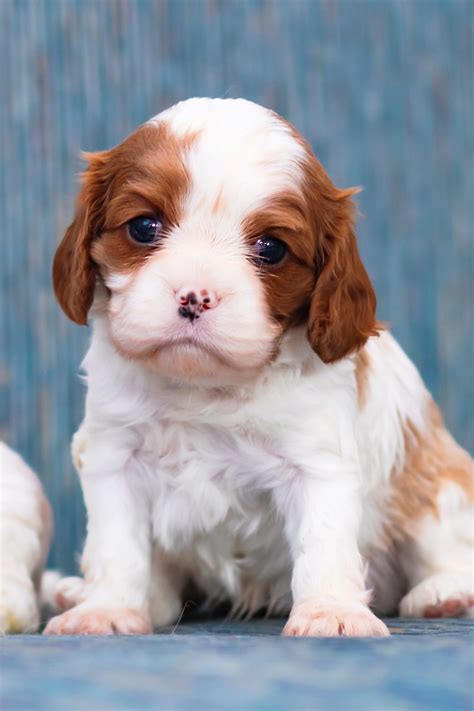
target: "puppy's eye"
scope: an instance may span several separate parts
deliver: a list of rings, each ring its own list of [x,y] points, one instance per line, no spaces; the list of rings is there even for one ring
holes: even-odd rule
[[[287,252],[287,247],[283,242],[276,238],[263,235],[255,243],[256,261],[261,265],[275,265],[282,261]]]
[[[131,238],[137,242],[144,244],[150,244],[159,240],[163,225],[160,219],[155,217],[140,216],[133,219],[128,222],[128,231]]]

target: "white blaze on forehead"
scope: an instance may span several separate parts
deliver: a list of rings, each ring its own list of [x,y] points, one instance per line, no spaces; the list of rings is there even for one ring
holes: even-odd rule
[[[155,117],[150,123],[165,122],[177,137],[197,134],[184,158],[191,180],[191,188],[186,206],[188,213],[199,207],[208,210],[218,201],[221,209],[240,221],[249,213],[270,197],[284,190],[299,188],[303,178],[302,165],[306,159],[305,150],[292,134],[290,128],[271,111],[249,101],[241,99],[214,99],[196,98],[179,103]]]

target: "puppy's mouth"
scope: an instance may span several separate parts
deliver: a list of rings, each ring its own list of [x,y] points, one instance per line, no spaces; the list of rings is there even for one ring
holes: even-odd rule
[[[175,349],[183,355],[196,356],[203,353],[213,357],[226,365],[230,365],[229,361],[222,352],[222,351],[212,344],[204,343],[197,339],[189,337],[182,337],[175,339],[171,339],[161,342],[154,347],[151,354],[157,355],[165,351]]]
[[[182,336],[160,340],[158,339],[153,343],[143,344],[141,348],[135,343],[131,349],[126,344],[118,342],[114,339],[115,346],[122,355],[128,359],[135,359],[147,365],[153,370],[157,369],[159,371],[164,367],[166,372],[170,373],[175,370],[181,374],[183,370],[191,374],[198,374],[203,369],[207,372],[213,373],[215,368],[223,368],[228,372],[245,374],[258,371],[272,360],[277,349],[276,342],[266,355],[255,358],[246,354],[233,355],[232,350],[227,351],[218,345],[200,338]]]
[[[201,360],[213,360],[226,367],[235,369],[236,365],[231,356],[229,356],[219,347],[209,342],[205,342],[199,338],[182,336],[174,338],[158,339],[154,342],[138,347],[136,342],[132,348],[114,339],[115,345],[124,356],[134,358],[151,363],[163,356],[171,360],[176,355],[176,360],[182,362],[184,359],[190,362],[194,361],[196,364]]]

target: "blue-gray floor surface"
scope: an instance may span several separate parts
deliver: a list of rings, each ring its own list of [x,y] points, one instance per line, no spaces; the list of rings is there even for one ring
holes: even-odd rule
[[[11,636],[1,640],[1,709],[95,710],[122,709],[192,709],[236,711],[254,709],[373,711],[389,711],[402,709],[461,710],[471,711],[474,707],[474,622],[465,620],[413,621],[394,619],[388,621],[392,636],[388,639],[289,639],[279,637],[283,620],[261,620],[245,622],[218,620],[184,623],[149,637],[42,637],[38,635]]]

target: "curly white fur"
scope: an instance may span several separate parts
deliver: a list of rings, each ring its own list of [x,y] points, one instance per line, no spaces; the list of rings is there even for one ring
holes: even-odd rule
[[[17,454],[0,441],[0,616],[0,633],[35,632],[39,624],[39,607],[38,590],[51,536],[51,510],[42,490],[39,480],[18,454]]]

